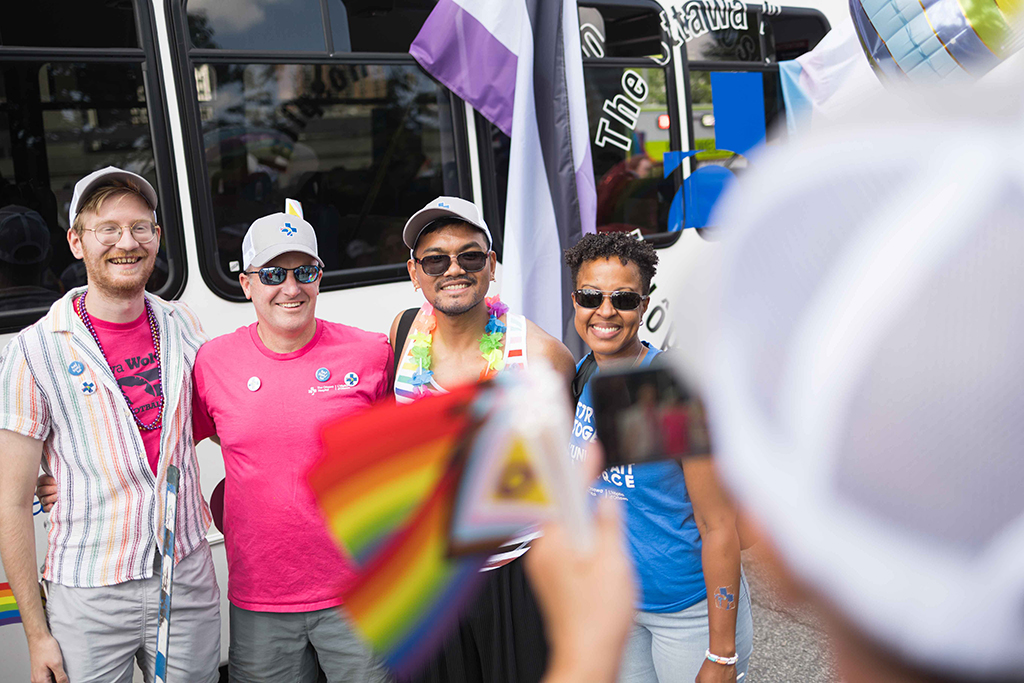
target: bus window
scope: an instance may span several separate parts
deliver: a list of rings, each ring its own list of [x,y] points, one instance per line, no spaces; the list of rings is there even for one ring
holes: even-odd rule
[[[162,237],[156,268],[146,288],[168,298],[177,294],[184,281],[179,218],[171,189],[171,169],[161,94],[146,87],[159,81],[150,70],[153,62],[152,37],[144,30],[140,38],[131,4],[107,3],[95,12],[53,7],[54,2],[4,3],[0,11],[0,205],[0,331],[16,330],[39,318],[53,302],[71,288],[86,284],[84,265],[72,257],[67,241],[68,210],[75,182],[86,174],[112,164],[142,174],[159,190]],[[29,44],[35,48],[31,58],[8,46]],[[150,27],[148,15],[137,24]],[[46,12],[45,22],[36,14]],[[40,21],[48,30],[39,32]]]
[[[407,218],[437,195],[460,193],[452,143],[451,113],[447,92],[415,66],[393,65],[198,64],[195,70],[203,75],[199,99],[202,136],[216,236],[219,270],[234,281],[241,268],[241,242],[250,223],[260,216],[282,210],[285,197],[301,201],[305,217],[317,231],[319,252],[328,272],[401,265],[403,273],[408,254],[400,234]]]
[[[673,125],[676,97],[672,66],[662,30],[659,5],[653,4],[611,5],[580,6],[581,41],[584,54],[584,78],[591,135],[591,149],[597,193],[597,228],[598,232],[639,230],[645,236],[668,232],[669,209],[678,186],[676,173],[664,178],[663,156],[666,152],[679,149],[678,125]]]
[[[274,2],[227,2],[223,0],[188,0],[187,13],[190,41],[194,48],[241,50],[324,51],[325,39],[321,21],[321,8],[319,0],[278,0]]]
[[[204,275],[212,289],[227,299],[240,299],[241,242],[245,232],[255,218],[283,210],[285,198],[300,200],[305,216],[317,232],[320,255],[326,265],[323,290],[405,279],[407,254],[400,233],[407,218],[437,195],[471,197],[462,107],[452,105],[459,100],[425,73],[406,51],[433,2],[395,3],[393,0],[281,0],[316,26],[306,28],[318,37],[301,48],[313,55],[282,56],[274,50],[296,49],[267,38],[246,38],[236,30],[237,42],[225,42],[232,20],[215,13],[213,0],[189,0],[184,23],[179,15],[177,30],[189,32],[192,46],[188,60],[181,60],[195,98],[183,101],[184,119],[199,158],[206,163],[190,170],[197,196],[196,207]],[[260,36],[274,24],[270,13],[254,18],[245,35]],[[384,17],[393,31],[390,36],[367,35]],[[400,48],[405,54],[383,55],[382,51]],[[207,28],[197,32],[201,15]],[[375,50],[360,57],[358,50]]]
[[[697,2],[688,3],[673,17],[679,34],[693,36],[685,41],[687,58],[690,62],[706,60],[748,62],[763,62],[763,53],[759,26],[760,12],[746,10],[744,5],[737,0],[710,5]],[[720,11],[719,17],[709,17],[708,12]],[[709,25],[725,25],[723,28],[708,30]],[[720,24],[710,23],[717,18]]]
[[[770,145],[786,137],[785,116],[777,59],[797,57],[815,46],[829,29],[823,14],[814,10],[771,7],[771,14],[765,14],[766,6],[748,11],[741,3],[724,0],[713,7],[698,3],[686,3],[687,11],[677,12],[671,27],[676,40],[685,44],[688,61],[688,104],[692,150],[698,150],[690,164],[691,173],[685,182],[684,227],[709,228],[713,208],[728,183],[748,167],[747,153],[760,143]],[[731,8],[735,11],[722,13],[721,8]],[[718,8],[716,16],[708,14]]]

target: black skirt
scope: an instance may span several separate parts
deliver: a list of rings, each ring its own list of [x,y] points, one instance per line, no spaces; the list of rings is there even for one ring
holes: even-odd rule
[[[468,604],[456,628],[449,634],[440,650],[421,670],[406,678],[400,679],[400,683],[539,683],[545,671],[547,660],[547,646],[542,618],[523,568],[523,559],[519,558],[508,564],[487,572],[478,595]]]

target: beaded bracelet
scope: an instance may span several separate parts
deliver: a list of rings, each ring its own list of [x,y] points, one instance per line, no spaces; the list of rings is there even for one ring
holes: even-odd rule
[[[738,654],[731,657],[725,657],[712,654],[708,648],[705,654],[706,659],[714,663],[729,666],[737,665],[739,658]]]

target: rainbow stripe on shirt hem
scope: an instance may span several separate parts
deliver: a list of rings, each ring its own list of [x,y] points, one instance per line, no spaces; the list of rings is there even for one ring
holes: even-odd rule
[[[0,626],[17,623],[22,621],[18,607],[9,583],[0,583]]]

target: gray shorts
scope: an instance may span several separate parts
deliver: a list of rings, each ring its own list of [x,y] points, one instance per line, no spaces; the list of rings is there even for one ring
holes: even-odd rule
[[[148,683],[154,679],[156,642],[160,595],[160,573],[157,569],[152,577],[103,587],[77,588],[48,583],[47,615],[51,631],[61,648],[65,671],[72,683],[131,683],[136,660]],[[220,595],[209,545],[205,542],[174,567],[171,618],[169,633],[167,678],[169,682],[209,683],[217,680],[220,660]]]
[[[318,674],[317,663],[331,683],[381,683],[391,680],[386,669],[378,662],[336,608],[294,613],[277,613],[249,611],[231,604],[230,609],[230,634],[229,667],[231,683],[316,683]]]

